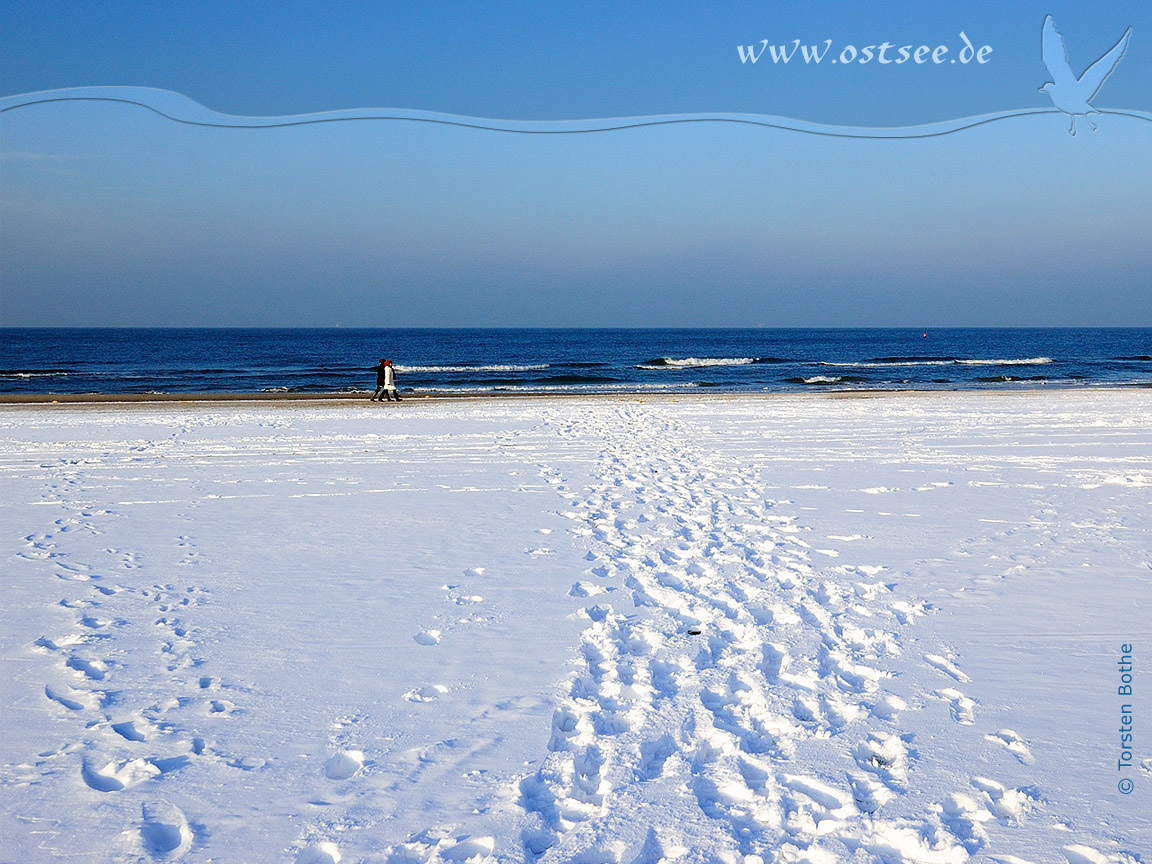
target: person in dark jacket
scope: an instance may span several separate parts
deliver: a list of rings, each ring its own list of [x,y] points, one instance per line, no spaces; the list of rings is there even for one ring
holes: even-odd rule
[[[387,360],[381,358],[378,365],[372,369],[376,374],[376,389],[374,393],[370,398],[370,401],[375,401],[383,395],[385,376],[385,371]]]
[[[373,369],[378,373],[376,379],[377,389],[369,401],[392,401],[394,397],[397,402],[401,401],[395,382],[395,371],[390,360],[381,359],[379,365]]]

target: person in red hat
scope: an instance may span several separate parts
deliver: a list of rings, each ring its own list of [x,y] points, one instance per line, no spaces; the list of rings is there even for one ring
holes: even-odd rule
[[[374,369],[377,373],[376,384],[376,390],[369,401],[392,401],[394,397],[397,402],[401,401],[395,382],[395,371],[391,361],[382,358]]]

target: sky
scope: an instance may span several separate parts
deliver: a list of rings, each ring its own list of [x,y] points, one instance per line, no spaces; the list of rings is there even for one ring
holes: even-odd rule
[[[1054,112],[1016,117],[930,139],[883,141],[817,137],[785,129],[702,123],[567,136],[534,136],[379,120],[272,129],[215,129],[184,126],[128,104],[56,102],[0,113],[0,326],[1152,326],[1152,121],[1106,114],[1070,136],[1068,117]],[[727,4],[719,11],[688,3],[343,3],[335,10],[308,3],[7,3],[0,10],[0,99],[59,87],[118,86],[168,89],[222,113],[262,117],[378,106],[527,121],[693,113],[763,114],[840,126],[910,126],[1017,109],[1051,108],[1039,43],[1044,15],[1053,14],[1077,75],[1132,28],[1130,47],[1093,102],[1097,107],[1152,112],[1152,11],[1146,3],[1072,4],[899,3]],[[945,45],[945,63],[859,63],[862,48]],[[827,51],[821,63],[742,61],[739,47],[791,46],[794,40]],[[962,33],[986,61],[964,61]]]

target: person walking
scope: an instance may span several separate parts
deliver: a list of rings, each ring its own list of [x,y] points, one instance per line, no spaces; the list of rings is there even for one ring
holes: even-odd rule
[[[392,401],[394,397],[397,402],[401,401],[395,382],[395,370],[390,360],[381,359],[379,364],[375,369],[377,376],[377,389],[369,401]]]
[[[370,401],[377,401],[382,395],[384,391],[384,385],[386,376],[385,372],[387,360],[381,358],[377,366],[372,368],[376,375],[376,389],[373,395],[370,397]]]

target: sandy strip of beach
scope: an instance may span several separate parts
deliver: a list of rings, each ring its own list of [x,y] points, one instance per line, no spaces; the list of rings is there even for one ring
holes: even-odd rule
[[[982,393],[1002,398],[1018,395],[1033,396],[1043,393],[1079,392],[1059,388],[1043,391],[1024,389],[1013,390],[955,391],[912,389],[815,389],[805,392],[723,392],[622,390],[599,393],[498,390],[488,391],[422,391],[403,394],[401,401],[450,400],[530,399],[537,398],[553,399],[696,400],[702,399],[712,401],[788,398],[864,399],[889,397],[894,395],[931,397],[955,393]],[[66,393],[0,393],[0,405],[34,405],[122,403],[126,404],[251,402],[266,403],[352,403],[369,400],[372,391],[301,392],[269,391],[247,392]],[[1120,386],[1098,386],[1082,392],[1123,391],[1146,389],[1152,385],[1135,384]]]
[[[0,393],[0,405],[42,404],[159,403],[218,403],[222,402],[299,403],[323,403],[368,401],[372,391],[352,392],[300,392],[263,391],[259,392],[141,393]],[[434,391],[403,394],[401,401],[457,399],[521,399],[526,398],[575,399],[645,399],[686,398],[682,392],[638,392],[620,391],[598,394],[573,392],[557,393],[500,390],[489,392],[467,391]],[[880,396],[897,391],[838,391],[827,394],[814,394],[846,397],[876,395]],[[760,394],[742,394],[737,398],[767,398],[784,394],[764,393]],[[701,398],[722,399],[737,395],[711,393]]]
[[[209,403],[232,402],[326,402],[368,400],[373,391],[337,392],[304,392],[261,391],[257,392],[181,392],[135,393],[0,393],[0,404],[151,403],[178,402]],[[409,398],[443,398],[453,394],[437,393],[413,394]]]
[[[396,406],[292,394],[57,405],[7,403],[0,410],[5,602],[0,607],[0,832],[11,860],[353,861],[872,862],[927,864],[976,861],[1132,864],[1152,845],[1151,679],[1144,672],[1152,593],[1152,401],[1138,388],[1053,391],[409,399]]]
[[[97,404],[112,403],[135,404],[168,403],[244,403],[248,402],[271,403],[352,403],[370,400],[371,391],[347,392],[298,392],[262,391],[258,392],[76,393],[0,393],[0,405],[18,405]],[[572,392],[547,393],[531,391],[496,390],[492,391],[433,391],[402,394],[402,402],[453,399],[514,399],[537,398],[560,399],[637,399],[685,398],[683,392],[631,392],[622,390],[599,394]],[[866,395],[866,391],[841,391],[833,395]],[[727,395],[712,393],[705,398],[722,399]],[[871,391],[878,395],[891,391]],[[748,397],[777,395],[766,393]]]

